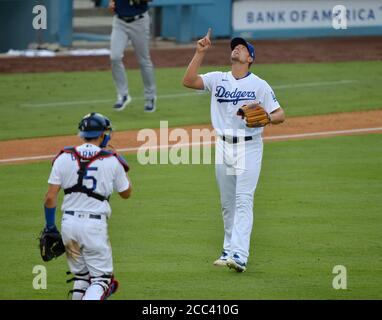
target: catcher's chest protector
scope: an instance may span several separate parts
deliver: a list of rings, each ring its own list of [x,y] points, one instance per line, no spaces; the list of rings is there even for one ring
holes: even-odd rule
[[[52,165],[56,159],[63,153],[70,153],[77,161],[79,167],[78,174],[78,179],[76,184],[69,188],[64,189],[64,194],[69,194],[74,192],[78,192],[83,193],[90,197],[94,198],[101,201],[109,200],[109,198],[102,195],[96,193],[92,190],[83,185],[83,179],[87,172],[87,170],[91,163],[98,159],[112,157],[110,156],[115,156],[122,165],[127,173],[129,169],[128,164],[119,156],[114,152],[102,150],[92,157],[90,158],[85,158],[80,155],[74,147],[67,147],[60,151],[60,152],[57,156],[53,161]]]

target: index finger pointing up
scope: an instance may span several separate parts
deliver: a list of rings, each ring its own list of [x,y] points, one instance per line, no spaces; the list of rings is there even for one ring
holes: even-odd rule
[[[211,33],[211,28],[209,28],[207,34],[206,33],[206,38],[210,39]]]

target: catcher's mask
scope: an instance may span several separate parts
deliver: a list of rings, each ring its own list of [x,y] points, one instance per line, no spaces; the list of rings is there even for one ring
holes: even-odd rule
[[[255,49],[253,45],[244,39],[240,37],[236,37],[231,40],[230,46],[232,51],[233,51],[236,46],[240,44],[244,45],[247,49],[251,58],[252,58],[254,62],[255,58]],[[249,64],[250,66],[253,62]]]
[[[85,115],[80,122],[78,127],[80,131],[79,134],[80,137],[86,139],[95,139],[101,136],[105,131],[109,131],[109,134],[105,134],[104,138],[100,146],[102,148],[106,147],[107,144],[110,139],[110,132],[112,131],[111,122],[107,117],[99,113],[93,112],[92,113]]]

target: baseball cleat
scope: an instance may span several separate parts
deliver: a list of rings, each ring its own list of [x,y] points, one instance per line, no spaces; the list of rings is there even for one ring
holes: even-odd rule
[[[112,279],[112,280],[106,293],[105,294],[104,298],[102,299],[106,300],[114,293],[118,290],[119,284],[120,283],[116,280]]]
[[[156,109],[156,97],[152,98],[154,99],[148,99],[145,101],[144,110],[146,112],[150,113],[155,111]]]
[[[118,95],[118,98],[116,102],[113,107],[114,110],[116,111],[120,111],[124,110],[127,105],[132,101],[132,99],[130,95],[122,95],[124,96]]]
[[[226,266],[227,264],[228,253],[223,250],[222,253],[222,254],[218,259],[214,261],[213,265],[218,266]]]
[[[234,269],[238,272],[245,272],[246,270],[246,263],[242,262],[237,254],[234,255],[234,256],[227,259],[227,265],[230,269]]]

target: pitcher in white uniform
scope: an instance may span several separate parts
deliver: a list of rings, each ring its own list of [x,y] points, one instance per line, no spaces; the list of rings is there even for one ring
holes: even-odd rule
[[[111,214],[109,198],[115,189],[123,199],[130,198],[131,185],[126,173],[129,168],[125,160],[115,152],[106,149],[110,136],[111,124],[108,118],[98,113],[92,113],[85,116],[79,124],[79,136],[85,141],[81,146],[64,148],[54,160],[50,176],[48,180],[49,185],[44,204],[45,211],[46,227],[50,230],[57,231],[55,223],[55,214],[58,194],[61,188],[65,194],[61,208],[63,212],[61,230],[63,242],[66,249],[68,265],[72,274],[74,283],[72,293],[72,300],[104,300],[117,290],[118,284],[113,275],[112,250],[108,235],[107,222]]]
[[[260,104],[269,115],[272,124],[278,124],[283,122],[285,118],[284,111],[280,106],[272,89],[267,82],[255,75],[248,70],[255,59],[255,50],[252,44],[241,38],[235,38],[231,40],[231,72],[211,72],[201,75],[197,73],[207,51],[211,45],[210,35],[212,30],[210,28],[205,37],[198,41],[195,54],[187,69],[183,79],[183,85],[189,88],[211,91],[211,116],[212,124],[217,135],[215,168],[217,181],[220,192],[221,203],[224,226],[224,238],[222,255],[213,263],[217,266],[227,266],[241,273],[246,270],[249,253],[250,239],[253,223],[253,199],[261,168],[263,148],[262,134],[263,128],[249,128],[243,119],[237,115],[237,111],[241,106],[256,103]]]

